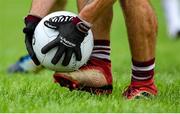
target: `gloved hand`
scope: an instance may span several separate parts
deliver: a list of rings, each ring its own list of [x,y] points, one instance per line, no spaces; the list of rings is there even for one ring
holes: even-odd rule
[[[88,35],[88,31],[90,28],[90,24],[86,22],[78,17],[63,16],[61,15],[62,16],[57,16],[52,18],[47,21],[44,22],[45,25],[50,28],[59,31],[59,34],[56,39],[55,39],[42,48],[42,53],[45,54],[53,48],[56,47],[58,47],[58,49],[56,53],[51,62],[53,63],[51,64],[57,64],[63,54],[65,54],[64,61],[63,59],[62,65],[67,66],[69,63],[71,59],[73,53],[75,53],[76,58],[79,62],[81,60],[82,56],[80,47],[86,35]]]
[[[33,49],[32,44],[32,38],[36,27],[39,22],[40,22],[41,18],[36,16],[31,15],[27,15],[29,16],[25,17],[24,22],[25,20],[25,26],[23,30],[23,31],[25,35],[25,42],[27,50],[31,58],[36,65],[40,65],[40,63],[37,58]]]

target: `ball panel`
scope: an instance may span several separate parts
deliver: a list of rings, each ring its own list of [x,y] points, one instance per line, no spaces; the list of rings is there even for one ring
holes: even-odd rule
[[[51,61],[55,54],[57,50],[57,48],[54,48],[50,50],[47,54],[42,54],[41,51],[42,48],[51,41],[55,39],[57,37],[58,33],[58,31],[48,28],[44,25],[44,21],[49,20],[49,18],[56,16],[64,15],[67,16],[76,16],[76,14],[69,12],[63,11],[59,11],[61,12],[55,12],[50,14],[41,20],[42,21],[38,24],[34,33],[35,45],[34,43],[33,48],[36,54],[38,59],[44,67],[45,67],[52,70],[57,71],[66,72],[73,71],[78,69],[87,62],[91,54],[93,47],[93,38],[92,31],[90,30],[88,35],[85,38],[81,45],[82,59],[81,61],[76,61],[76,59],[75,54],[73,54],[69,64],[68,66],[62,66],[62,61],[64,58],[64,54],[63,56],[56,65],[53,65],[51,62]]]

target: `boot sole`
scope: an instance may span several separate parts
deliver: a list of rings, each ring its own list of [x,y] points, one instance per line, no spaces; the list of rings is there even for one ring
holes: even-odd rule
[[[83,85],[78,83],[78,81],[71,79],[69,77],[62,75],[57,75],[59,76],[54,76],[55,80],[56,80],[55,82],[59,83],[60,86],[63,87],[69,88],[70,91],[76,90],[88,92],[92,94],[100,95],[104,94],[108,94],[107,95],[112,93],[113,88],[112,85],[109,85],[101,87],[93,87],[83,86]]]

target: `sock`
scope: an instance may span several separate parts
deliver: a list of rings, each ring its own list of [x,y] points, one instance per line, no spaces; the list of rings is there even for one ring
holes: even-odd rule
[[[111,67],[110,52],[111,52],[110,45],[110,41],[108,40],[95,40],[94,42],[94,46],[91,56],[91,60],[92,60],[90,64],[88,65],[92,64],[93,68],[95,67],[93,66],[99,66],[95,68],[99,68],[104,74],[109,85],[112,85],[112,74]]]
[[[111,53],[110,46],[110,41],[108,40],[95,40],[94,43],[94,47],[92,53],[91,58],[94,57],[92,58],[97,58],[108,62],[112,62],[110,60],[110,51]]]
[[[132,74],[131,85],[138,86],[146,85],[150,85],[153,84],[154,80],[153,79],[154,75],[155,59],[151,59],[151,60],[144,62],[140,62],[133,60],[132,61]]]

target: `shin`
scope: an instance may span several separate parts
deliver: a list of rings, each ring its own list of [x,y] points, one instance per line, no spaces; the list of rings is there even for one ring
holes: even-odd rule
[[[154,58],[155,56],[155,48],[157,32],[157,22],[156,17],[152,8],[148,0],[121,0],[120,2],[122,7],[125,18],[128,34],[130,47],[132,56],[133,59],[141,62],[150,60]]]

